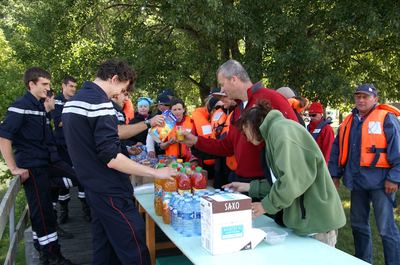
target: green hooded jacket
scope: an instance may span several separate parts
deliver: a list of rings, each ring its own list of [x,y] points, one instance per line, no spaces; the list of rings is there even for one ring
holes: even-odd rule
[[[315,141],[307,130],[298,123],[284,118],[280,111],[270,110],[260,127],[260,131],[265,141],[265,146],[267,163],[276,179],[272,186],[265,180],[251,181],[249,195],[255,198],[260,198],[263,208],[270,214],[274,214],[283,209],[283,221],[285,225],[299,235],[307,235],[315,233],[321,233],[340,228],[345,225],[346,220],[341,201],[329,173],[324,157]]]

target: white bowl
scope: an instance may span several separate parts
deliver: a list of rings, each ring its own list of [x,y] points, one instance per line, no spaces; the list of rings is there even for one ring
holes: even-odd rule
[[[267,243],[273,245],[282,243],[284,241],[288,234],[285,230],[273,227],[263,227],[259,228],[262,229],[266,234],[265,238],[264,239]]]

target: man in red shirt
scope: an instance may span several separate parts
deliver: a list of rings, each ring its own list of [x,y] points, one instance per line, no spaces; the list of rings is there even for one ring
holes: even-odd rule
[[[330,162],[329,161],[331,150],[334,139],[334,132],[330,124],[331,122],[327,120],[323,117],[323,107],[321,103],[317,102],[313,102],[309,109],[309,115],[311,120],[308,126],[307,125],[307,130],[310,132],[320,148],[324,156],[326,163]]]
[[[273,90],[264,87],[261,82],[253,84],[246,71],[240,63],[234,60],[229,60],[220,66],[217,72],[217,78],[222,91],[226,94],[228,98],[233,99],[237,102],[237,106],[234,110],[233,118],[229,130],[228,136],[223,139],[209,139],[192,135],[186,135],[184,142],[189,145],[193,145],[198,149],[204,152],[218,156],[230,156],[235,155],[237,163],[236,175],[230,176],[229,181],[234,181],[249,182],[254,179],[264,178],[264,172],[261,163],[261,153],[265,144],[254,145],[246,140],[248,139],[236,128],[235,123],[240,117],[243,110],[250,108],[259,100],[265,100],[269,102],[273,108],[282,112],[285,117],[299,122],[293,110],[284,96]]]

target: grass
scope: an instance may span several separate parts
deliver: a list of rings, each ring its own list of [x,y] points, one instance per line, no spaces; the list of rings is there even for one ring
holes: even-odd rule
[[[354,254],[354,244],[350,222],[350,192],[342,185],[339,192],[346,215],[347,221],[345,226],[339,230],[338,242],[336,246],[339,249],[352,255]],[[381,265],[385,264],[384,261],[383,251],[381,239],[378,232],[375,221],[374,215],[372,209],[371,211],[370,222],[371,226],[373,245],[373,265]],[[397,225],[400,227],[400,219],[399,210],[395,215]]]

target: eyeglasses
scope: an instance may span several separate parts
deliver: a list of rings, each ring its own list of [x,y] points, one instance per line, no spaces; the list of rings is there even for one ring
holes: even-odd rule
[[[310,117],[316,117],[318,115],[316,114],[309,114]]]

